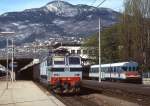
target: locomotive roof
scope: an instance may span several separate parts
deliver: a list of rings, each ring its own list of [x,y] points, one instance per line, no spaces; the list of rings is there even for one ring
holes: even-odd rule
[[[113,63],[105,64],[101,64],[101,67],[111,67],[124,66],[137,66],[139,64],[135,62],[120,62],[118,63]],[[95,65],[91,65],[91,67],[95,68],[93,67],[99,67],[99,64]]]
[[[58,48],[60,49],[56,49],[52,52],[55,54],[65,54],[70,52],[66,49],[64,48]]]

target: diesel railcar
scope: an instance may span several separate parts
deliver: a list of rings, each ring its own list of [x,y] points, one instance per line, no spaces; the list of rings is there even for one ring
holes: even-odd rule
[[[140,72],[138,68],[138,63],[134,62],[121,62],[119,63],[103,64],[101,64],[101,79],[105,81],[118,81],[129,82],[142,83],[142,78]],[[99,76],[99,69],[100,65],[91,65],[89,73],[89,78],[92,79],[98,80]]]

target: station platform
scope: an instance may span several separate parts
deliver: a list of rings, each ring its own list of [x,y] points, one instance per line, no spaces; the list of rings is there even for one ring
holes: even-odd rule
[[[0,106],[66,106],[52,95],[47,93],[46,93],[39,88],[34,82],[30,81],[18,81],[11,83],[10,81],[8,84],[8,89],[6,88],[7,86],[5,81],[0,81]]]

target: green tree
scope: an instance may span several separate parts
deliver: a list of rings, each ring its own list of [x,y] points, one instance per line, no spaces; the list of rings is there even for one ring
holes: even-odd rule
[[[121,17],[120,18],[120,23],[109,28],[103,29],[102,33],[101,34],[101,51],[102,63],[114,62],[123,61],[128,61],[132,60],[137,62],[140,63],[143,68],[147,68],[147,70],[150,66],[150,0],[124,0],[124,11]],[[98,33],[96,33],[85,41],[84,47],[86,47],[88,51],[89,50],[92,48],[94,51],[94,52],[91,56],[91,53],[89,53],[89,57],[94,60],[95,63],[98,63]]]
[[[120,61],[121,60],[120,56],[121,58],[121,48],[122,50],[120,43],[120,33],[118,29],[120,29],[120,25],[118,24],[111,27],[112,28],[107,28],[103,29],[103,31],[101,33],[101,55],[102,63],[107,63]],[[92,61],[92,63],[98,63],[99,59],[98,61],[99,54],[98,45],[99,44],[98,37],[98,33],[95,34],[86,39],[84,45],[82,46],[88,50],[86,51],[91,51],[93,52],[88,52],[88,55],[89,57]]]

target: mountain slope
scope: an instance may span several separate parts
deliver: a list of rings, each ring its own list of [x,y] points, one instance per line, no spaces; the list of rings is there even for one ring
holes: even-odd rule
[[[98,31],[98,21],[99,17],[101,18],[103,27],[104,26],[110,26],[118,22],[118,16],[121,14],[119,13],[107,8],[98,8],[86,5],[74,5],[70,4],[67,2],[61,1],[59,4],[55,1],[53,1],[40,8],[28,9],[21,12],[9,12],[1,15],[0,18],[0,30],[5,31],[15,31],[16,33],[17,34],[10,36],[16,39],[17,44],[32,42],[39,40],[43,41],[48,39],[51,38],[59,38],[60,36],[77,37],[81,36],[85,37],[97,31]]]

